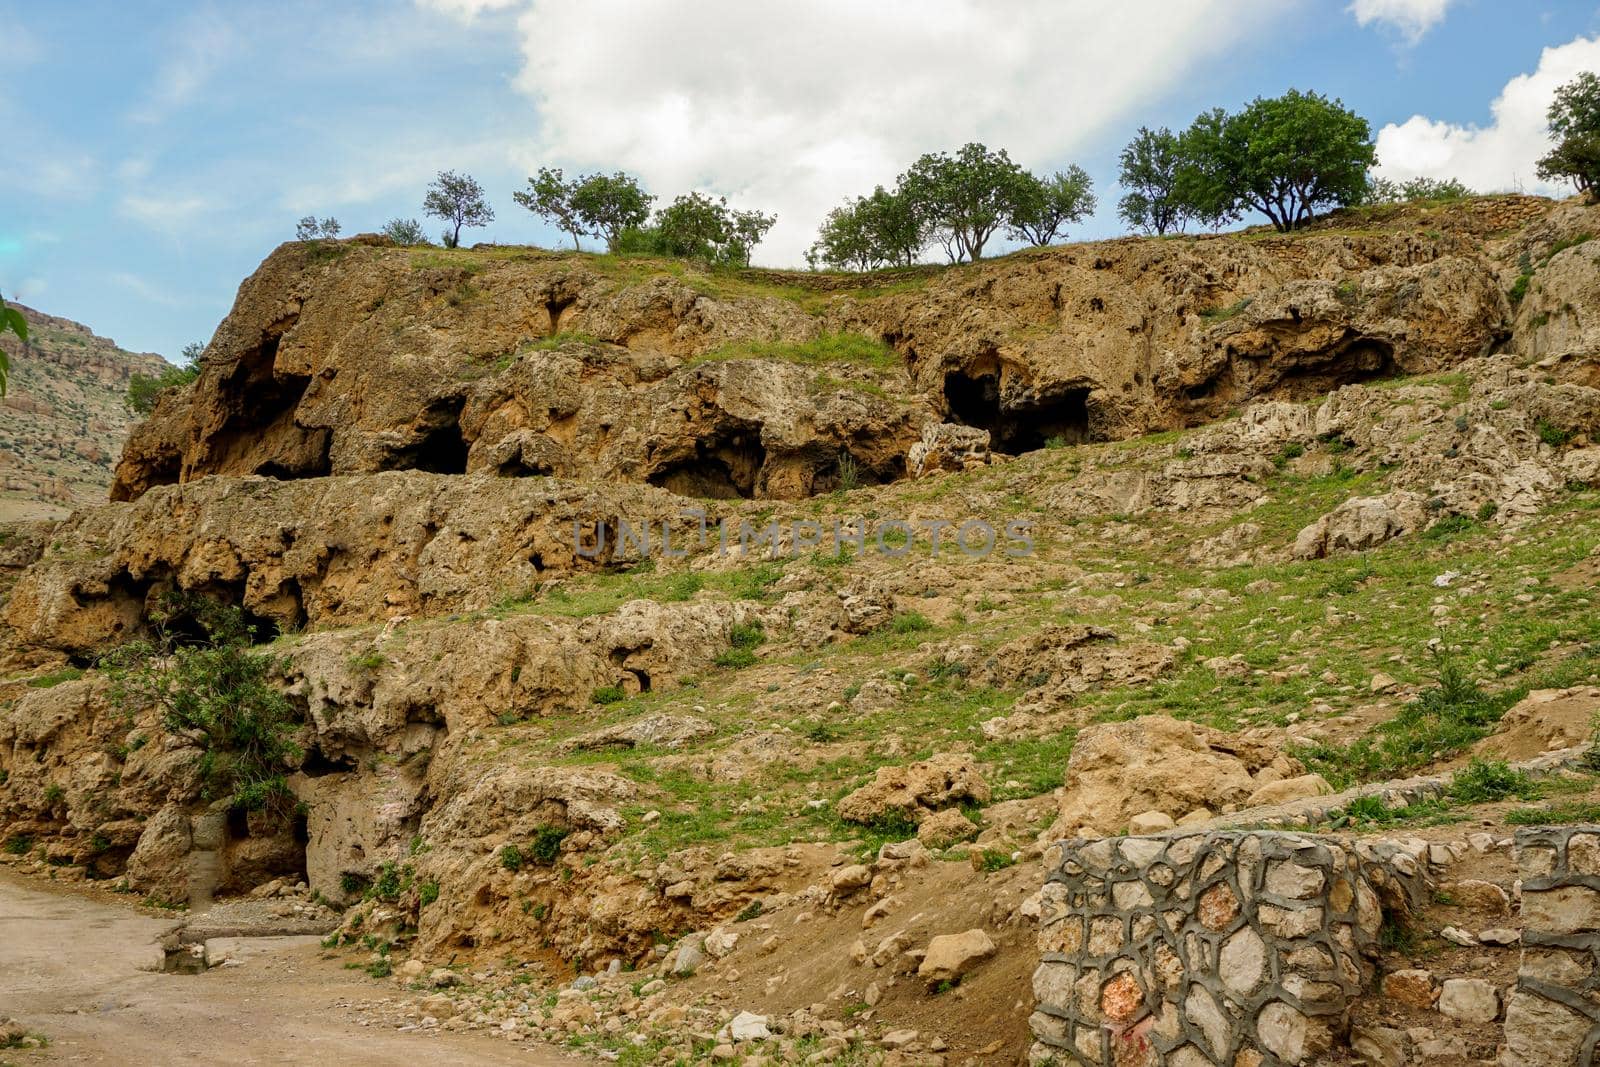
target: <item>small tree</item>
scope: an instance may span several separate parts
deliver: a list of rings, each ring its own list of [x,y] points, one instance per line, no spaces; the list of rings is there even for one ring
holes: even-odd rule
[[[200,362],[205,346],[198,342],[190,342],[182,348],[182,364],[165,368],[157,375],[148,375],[136,372],[131,375],[124,405],[130,412],[141,417],[149,416],[162,395],[170,389],[181,387],[195,380],[200,372]]]
[[[834,269],[868,270],[887,265],[907,266],[914,262],[927,242],[926,226],[910,199],[897,191],[892,192],[879,185],[870,197],[859,197],[831,211],[820,228],[817,240],[806,253],[808,262],[814,268],[822,264]]]
[[[10,331],[26,345],[28,341],[28,326],[26,320],[18,309],[6,305],[3,299],[0,299],[0,335]],[[9,357],[4,350],[0,348],[0,397],[6,395],[10,369]]]
[[[395,218],[388,221],[381,230],[382,234],[401,246],[412,246],[428,243],[422,223],[413,218]]]
[[[1179,137],[1166,127],[1157,130],[1141,127],[1135,137],[1123,150],[1120,157],[1120,183],[1127,191],[1119,203],[1119,214],[1128,224],[1151,234],[1162,235],[1183,230],[1189,214],[1189,207],[1180,200],[1177,194],[1180,160]]]
[[[728,238],[729,221],[725,198],[714,199],[697,191],[677,197],[657,214],[654,225],[661,249],[669,255],[687,258],[698,258],[715,261],[718,257],[718,249]]]
[[[750,266],[752,251],[777,221],[777,215],[768,215],[755,210],[733,210],[729,216],[728,236],[719,254],[723,261],[746,267]]]
[[[868,233],[865,216],[861,208],[865,198],[859,198],[854,202],[847,202],[829,212],[819,230],[817,239],[806,252],[807,263],[815,270],[821,264],[833,269],[871,270],[878,262],[877,251]]]
[[[167,731],[185,737],[199,749],[196,763],[203,799],[226,799],[232,807],[288,814],[294,802],[284,775],[304,754],[295,741],[300,716],[272,681],[281,661],[251,650],[253,632],[240,610],[191,594],[177,593],[166,596],[151,617],[152,636],[112,651],[100,663],[111,681],[111,703],[130,714],[147,707],[157,710]]]
[[[343,228],[336,218],[328,217],[320,220],[311,214],[299,220],[296,227],[296,241],[309,241],[336,238]]]
[[[655,197],[645,192],[635,178],[620,171],[611,175],[597,174],[581,176],[572,188],[570,204],[588,235],[606,240],[608,250],[615,251],[622,233],[627,230],[643,226],[648,219]]]
[[[492,207],[486,202],[484,192],[480,184],[470,176],[442,170],[426,192],[423,207],[427,215],[444,219],[448,227],[441,238],[447,248],[459,247],[460,232],[463,227],[482,227],[495,219]]]
[[[900,178],[900,191],[909,198],[953,261],[980,259],[987,240],[1010,222],[1027,174],[1002,150],[992,152],[980,143],[968,143],[953,156],[941,152],[922,155]]]
[[[557,226],[571,236],[574,250],[579,250],[579,237],[584,231],[584,226],[572,199],[579,182],[564,180],[562,169],[541,167],[537,175],[528,179],[529,190],[513,192],[515,202]]]
[[[1583,72],[1570,82],[1558,88],[1547,112],[1549,131],[1557,143],[1553,150],[1538,161],[1536,173],[1542,181],[1570,181],[1581,192],[1593,198],[1600,187],[1600,79],[1594,72]]]
[[[1457,179],[1437,179],[1420,176],[1400,182],[1384,177],[1369,174],[1367,188],[1360,203],[1371,205],[1392,204],[1407,202],[1458,200],[1475,195],[1471,189]]]
[[[1258,98],[1238,114],[1228,115],[1218,109],[1201,115],[1179,140],[1182,163],[1178,185],[1179,196],[1197,216],[1220,221],[1237,217],[1245,208],[1262,212],[1280,232],[1296,229],[1310,220],[1317,208],[1358,203],[1366,192],[1368,170],[1376,161],[1369,123],[1336,100],[1293,89],[1279,98]]]
[[[1027,241],[1035,246],[1045,246],[1063,234],[1066,224],[1079,222],[1095,211],[1096,199],[1092,192],[1092,179],[1080,166],[1072,165],[1064,172],[1057,172],[1046,180],[1024,172],[1017,180],[1007,234],[1014,239]]]

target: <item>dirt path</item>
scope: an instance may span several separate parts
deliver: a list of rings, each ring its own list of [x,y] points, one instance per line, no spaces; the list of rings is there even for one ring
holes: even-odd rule
[[[0,869],[0,1016],[10,1015],[51,1041],[49,1050],[1,1055],[20,1066],[49,1063],[228,1065],[332,1063],[405,1067],[434,1063],[574,1067],[582,1061],[544,1047],[515,1045],[483,1035],[394,1030],[360,1025],[348,1002],[376,999],[390,992],[320,957],[313,938],[264,939],[244,955],[242,963],[195,975],[149,973],[137,967],[160,953],[151,942],[175,924],[66,891],[47,890],[11,872]]]

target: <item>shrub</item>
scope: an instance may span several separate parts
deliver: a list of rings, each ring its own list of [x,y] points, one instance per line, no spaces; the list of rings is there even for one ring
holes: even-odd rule
[[[439,898],[440,888],[437,882],[430,881],[422,883],[418,886],[418,897],[419,907],[425,907],[435,902]]]
[[[428,243],[422,223],[414,218],[395,218],[388,221],[380,232],[398,244],[404,246],[424,245]]]
[[[596,688],[592,695],[592,701],[597,704],[606,705],[620,702],[625,699],[625,694],[621,687],[616,685],[611,685]]]
[[[1448,791],[1449,797],[1462,803],[1480,803],[1504,799],[1513,795],[1523,799],[1532,799],[1539,794],[1537,786],[1525,772],[1512,769],[1505,760],[1487,761],[1475,756],[1467,766],[1455,774]]]
[[[169,594],[151,616],[152,636],[114,650],[100,661],[112,684],[109,693],[112,704],[128,714],[146,706],[157,709],[168,732],[185,736],[201,751],[196,760],[205,799],[226,799],[231,806],[251,810],[271,809],[286,816],[293,808],[293,797],[285,782],[285,771],[304,756],[293,738],[301,720],[293,707],[271,682],[284,669],[279,659],[251,651],[252,630],[239,609],[189,594]]]
[[[718,667],[739,668],[751,666],[756,660],[754,649],[765,641],[764,627],[758,622],[735,625],[730,632],[730,649],[719,655],[714,661]]]
[[[1571,439],[1573,435],[1570,431],[1554,425],[1547,420],[1541,419],[1536,423],[1536,432],[1541,442],[1558,449],[1564,447]]]
[[[533,838],[529,845],[528,854],[532,861],[544,866],[550,866],[554,864],[559,855],[561,843],[571,831],[566,828],[549,825],[543,825],[536,828]]]
[[[891,621],[890,628],[895,634],[906,634],[925,631],[933,628],[932,622],[924,615],[919,612],[912,611],[896,614]]]
[[[521,869],[524,858],[519,847],[513,843],[509,843],[501,847],[499,855],[501,866],[506,870],[515,872]]]
[[[195,380],[199,374],[199,366],[193,363],[183,366],[174,366],[163,370],[157,375],[148,375],[136,372],[131,375],[124,403],[129,411],[140,416],[148,416],[160,398],[168,390],[182,387]]]

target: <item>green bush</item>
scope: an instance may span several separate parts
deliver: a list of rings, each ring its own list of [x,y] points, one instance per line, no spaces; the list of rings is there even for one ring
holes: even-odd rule
[[[509,843],[501,847],[499,855],[501,866],[506,870],[515,872],[521,869],[524,858],[519,847],[513,843]]]
[[[592,700],[594,704],[607,705],[620,702],[625,699],[625,694],[621,687],[616,685],[602,686],[595,689],[592,695]]]
[[[1419,695],[1417,700],[1401,708],[1398,715],[1349,745],[1320,743],[1295,749],[1294,754],[1337,788],[1364,781],[1380,781],[1403,776],[1429,764],[1455,755],[1489,734],[1516,697],[1516,693],[1488,694],[1469,678],[1454,659],[1443,653],[1435,652],[1437,683]]]
[[[730,631],[730,648],[715,658],[714,663],[720,667],[736,669],[751,666],[757,661],[753,650],[764,642],[766,637],[762,623],[736,624]]]
[[[1556,426],[1548,421],[1541,419],[1536,423],[1536,431],[1539,438],[1542,442],[1554,448],[1562,448],[1570,441],[1573,435],[1570,431]]]
[[[543,825],[535,829],[534,837],[529,845],[528,854],[533,861],[544,866],[550,866],[554,864],[559,855],[561,843],[571,831],[566,828],[549,825]]]
[[[1538,787],[1525,772],[1512,769],[1505,760],[1487,761],[1475,756],[1467,766],[1455,774],[1448,791],[1449,798],[1462,803],[1481,803],[1505,799],[1514,796],[1523,799],[1532,799],[1538,795]]]
[[[295,801],[286,784],[285,772],[304,757],[294,739],[301,717],[273,683],[285,668],[279,659],[251,651],[252,630],[239,609],[189,594],[169,594],[151,616],[152,636],[114,650],[100,661],[112,684],[109,693],[112,704],[128,714],[149,706],[158,710],[167,731],[184,736],[201,750],[196,760],[205,799],[225,799],[232,807],[250,810],[269,809],[287,816]]]
[[[920,612],[911,611],[896,614],[890,622],[891,631],[898,634],[906,634],[926,631],[933,628],[932,622]]]
[[[195,380],[199,374],[199,364],[191,364],[180,367],[170,367],[153,376],[135,372],[130,376],[128,389],[124,402],[129,411],[142,417],[150,414],[161,395],[170,389],[181,387]]]

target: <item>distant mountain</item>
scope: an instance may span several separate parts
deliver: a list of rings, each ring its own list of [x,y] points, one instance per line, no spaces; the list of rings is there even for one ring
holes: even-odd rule
[[[104,502],[115,465],[133,419],[123,402],[132,373],[159,374],[168,364],[158,354],[128,352],[79,323],[15,304],[28,320],[30,337],[26,345],[7,333],[0,341],[12,361],[8,393],[0,402],[0,520],[61,517],[77,506]]]

